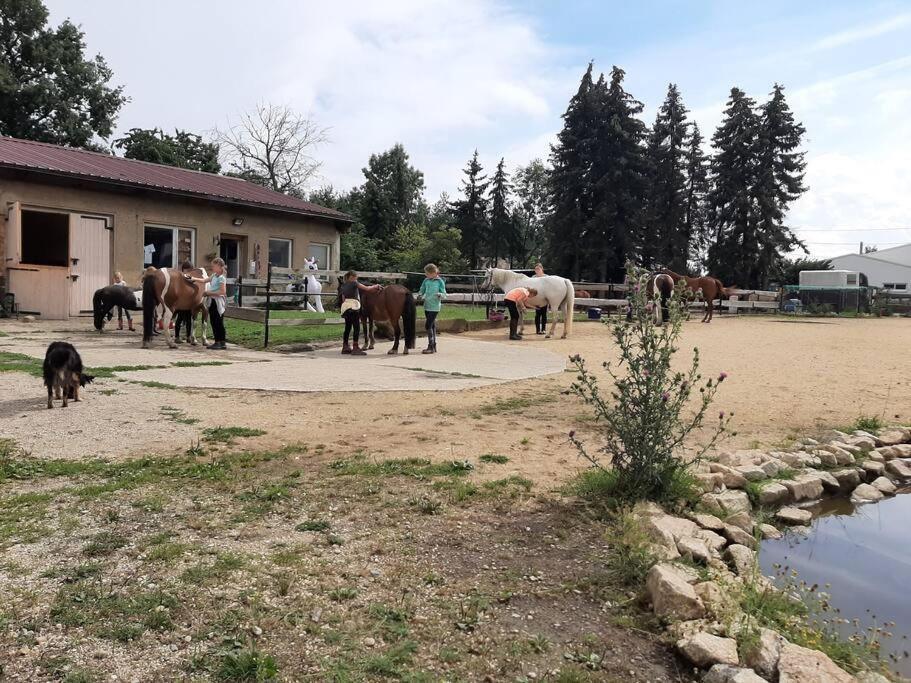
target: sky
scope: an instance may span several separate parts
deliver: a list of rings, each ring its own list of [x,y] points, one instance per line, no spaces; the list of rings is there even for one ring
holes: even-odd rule
[[[817,258],[857,251],[861,242],[883,248],[911,241],[911,2],[768,0],[760,4],[708,0],[487,2],[479,0],[405,0],[316,2],[284,0],[157,0],[153,2],[46,0],[53,25],[68,17],[82,27],[90,54],[102,53],[131,99],[119,116],[118,133],[134,127],[207,131],[226,126],[260,102],[289,105],[329,129],[329,142],[316,152],[323,164],[314,185],[346,190],[363,182],[362,170],[370,156],[401,142],[425,177],[428,201],[458,191],[463,169],[475,148],[488,171],[504,156],[509,169],[546,156],[562,124],[561,117],[589,61],[606,73],[615,64],[627,71],[626,89],[645,104],[644,118],[650,124],[670,82],[675,83],[707,139],[718,125],[731,87],[739,87],[761,103],[776,82],[783,84],[795,117],[806,126],[807,193],[793,205],[787,219]]]

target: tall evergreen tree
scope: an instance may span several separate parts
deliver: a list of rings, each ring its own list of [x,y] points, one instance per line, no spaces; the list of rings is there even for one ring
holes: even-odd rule
[[[478,159],[478,153],[476,149],[472,158],[463,172],[465,177],[462,182],[462,198],[453,203],[453,209],[456,227],[461,231],[462,253],[468,260],[469,268],[477,268],[484,248],[488,241],[489,229],[487,218],[487,200],[485,196],[489,183]]]
[[[713,136],[713,145],[716,151],[711,163],[711,188],[708,198],[708,221],[712,232],[708,258],[710,272],[728,282],[735,282],[746,287],[757,286],[760,280],[759,266],[761,249],[753,204],[753,194],[756,183],[756,153],[760,122],[755,110],[755,102],[736,86],[731,92],[723,120]]]
[[[649,184],[646,223],[641,252],[641,263],[647,267],[659,264],[668,266],[675,270],[684,271],[687,263],[690,244],[690,233],[686,226],[687,210],[687,143],[688,134],[687,113],[675,84],[669,84],[666,98],[658,112],[653,126],[648,137]]]
[[[513,217],[515,222],[514,243],[511,249],[515,266],[524,268],[543,257],[543,249],[545,245],[545,220],[550,209],[550,190],[548,182],[548,170],[540,159],[534,159],[525,166],[517,168],[513,175],[514,181],[514,189],[517,199]]]
[[[593,210],[592,170],[594,163],[594,132],[598,114],[594,92],[593,63],[589,63],[575,95],[571,98],[563,117],[564,125],[551,149],[550,187],[552,200],[552,209],[546,224],[548,243],[549,268],[578,280],[582,277],[583,261],[588,262],[586,251],[587,230],[591,223]]]
[[[784,223],[788,205],[801,196],[807,189],[803,182],[806,163],[804,159],[805,153],[799,150],[805,131],[803,125],[795,121],[792,113],[785,100],[782,85],[775,84],[769,100],[760,109],[760,122],[757,143],[757,163],[754,207],[756,212],[756,227],[761,245],[758,266],[759,285],[765,286],[771,273],[779,266],[784,254],[799,246],[806,250],[804,245]]]
[[[401,144],[397,144],[392,148],[382,153],[372,155],[363,171],[366,179],[363,188],[360,217],[367,233],[370,237],[382,240],[392,236],[398,229],[409,223],[420,219],[425,209],[423,202],[424,181],[423,174],[409,163],[409,156]]]
[[[708,243],[706,232],[705,209],[705,200],[708,189],[708,161],[702,148],[703,139],[697,124],[693,122],[687,144],[686,163],[685,211],[683,224],[686,236],[686,242],[689,246],[686,260],[681,264],[675,261],[669,267],[676,270],[675,265],[682,265],[684,271],[689,263],[697,263],[702,260]]]
[[[592,170],[593,184],[592,216],[588,222],[586,233],[592,236],[586,250],[595,258],[588,265],[585,275],[603,282],[609,279],[622,279],[627,259],[636,258],[642,242],[645,200],[648,188],[648,166],[644,145],[647,132],[646,126],[638,117],[644,106],[623,89],[624,71],[616,66],[612,69],[609,85],[601,77],[595,85],[596,108],[595,151]]]
[[[489,203],[490,207],[488,246],[488,254],[495,265],[500,257],[511,257],[511,248],[515,242],[514,230],[515,226],[510,206],[510,197],[511,187],[508,176],[505,170],[505,162],[502,157],[498,164],[490,185]]]

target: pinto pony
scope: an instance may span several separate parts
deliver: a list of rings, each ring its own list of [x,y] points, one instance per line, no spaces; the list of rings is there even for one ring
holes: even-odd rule
[[[497,268],[488,268],[481,289],[488,290],[495,288],[506,293],[518,287],[528,288],[537,290],[537,295],[528,299],[524,304],[529,307],[546,307],[554,314],[549,332],[546,335],[546,339],[552,337],[556,329],[557,321],[556,310],[564,313],[562,338],[567,338],[571,332],[575,301],[575,290],[571,281],[563,277],[551,275],[531,278],[521,273]],[[520,325],[524,328],[524,316],[520,321]]]
[[[661,325],[664,321],[669,319],[669,315],[668,302],[674,291],[675,283],[672,277],[666,273],[659,273],[650,275],[647,285],[646,291],[648,299],[653,302],[657,295],[660,299],[660,305],[655,306],[654,311],[657,325]]]
[[[394,343],[388,354],[393,355],[398,353],[403,328],[405,341],[403,354],[407,355],[411,349],[415,349],[416,333],[416,306],[413,295],[410,290],[403,286],[394,284],[383,287],[380,291],[360,293],[361,307],[361,319],[365,327],[364,336],[365,348],[373,349],[375,345],[374,322],[387,322],[392,326],[394,334]],[[399,323],[400,318],[402,322],[401,329]]]
[[[153,334],[156,307],[161,306],[163,310],[162,321],[165,337],[170,348],[176,348],[176,344],[171,336],[170,321],[177,310],[190,310],[194,321],[197,312],[202,311],[203,317],[202,340],[206,344],[206,327],[208,316],[205,307],[204,289],[198,284],[187,279],[180,271],[170,268],[157,269],[150,266],[146,271],[142,281],[143,337],[142,348],[148,348]],[[189,274],[198,277],[207,277],[205,269],[192,269]],[[191,324],[191,340],[195,342],[195,335]]]
[[[729,294],[729,288],[725,288],[720,280],[716,278],[708,276],[700,277],[691,277],[678,274],[665,268],[662,272],[672,278],[675,284],[680,281],[684,282],[687,289],[694,293],[701,293],[702,298],[706,305],[706,312],[702,322],[711,322],[713,315],[715,299],[719,299]]]

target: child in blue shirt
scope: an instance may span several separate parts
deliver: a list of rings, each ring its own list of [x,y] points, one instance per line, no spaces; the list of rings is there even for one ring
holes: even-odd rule
[[[446,295],[445,282],[440,276],[437,266],[431,263],[425,266],[424,270],[426,277],[419,290],[419,295],[423,300],[425,315],[425,327],[428,339],[428,347],[421,353],[428,354],[437,353],[437,338],[436,319],[441,309],[443,299]]]

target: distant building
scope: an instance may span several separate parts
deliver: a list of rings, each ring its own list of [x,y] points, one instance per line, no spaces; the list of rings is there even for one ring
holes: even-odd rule
[[[0,265],[0,276],[23,312],[39,313],[45,319],[59,319],[91,313],[93,290],[110,283],[114,271],[121,271],[126,281],[136,288],[144,266],[177,267],[185,260],[204,266],[208,257],[219,254],[226,262],[229,278],[264,273],[268,263],[285,268],[301,268],[306,257],[316,257],[321,268],[338,269],[340,234],[347,231],[353,219],[344,214],[235,178],[126,159],[98,153],[0,136]]]
[[[866,275],[870,286],[898,292],[906,292],[911,291],[911,243],[904,245],[890,248],[864,254],[848,254],[830,259],[832,269],[841,270],[856,271]]]

